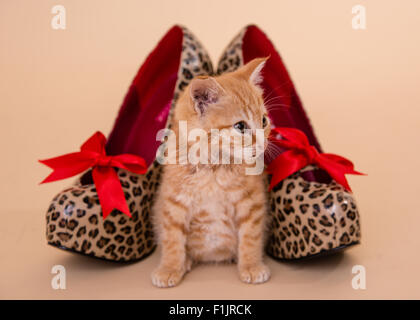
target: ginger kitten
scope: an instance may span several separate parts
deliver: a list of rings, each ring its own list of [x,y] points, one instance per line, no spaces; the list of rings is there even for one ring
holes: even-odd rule
[[[160,264],[152,274],[152,283],[159,287],[171,287],[178,284],[194,263],[209,262],[237,261],[240,280],[249,283],[262,283],[269,279],[270,271],[263,261],[263,252],[266,215],[266,188],[263,174],[251,175],[246,173],[246,169],[253,166],[266,147],[270,129],[270,125],[262,95],[262,89],[257,85],[261,80],[260,72],[266,60],[258,57],[234,72],[215,77],[200,77],[193,79],[182,95],[177,103],[172,124],[173,135],[176,136],[177,163],[164,165],[162,181],[153,210],[154,225],[162,252]],[[188,135],[195,129],[201,129],[205,131],[207,141],[212,141],[211,129],[224,130],[224,139],[231,138],[226,146],[220,143],[219,150],[212,150],[208,155],[203,152],[200,157],[208,158],[208,164],[199,163],[183,162],[180,150],[180,139],[187,139],[181,129],[181,120],[186,122]],[[260,151],[254,139],[243,147],[233,138],[243,136],[249,128],[254,136],[257,128],[263,133],[264,144]],[[234,164],[236,155],[232,151],[234,147],[242,148],[246,160],[239,164]],[[212,162],[215,158],[220,159],[222,155],[229,156],[230,164]],[[188,140],[187,145],[190,149],[194,143]]]

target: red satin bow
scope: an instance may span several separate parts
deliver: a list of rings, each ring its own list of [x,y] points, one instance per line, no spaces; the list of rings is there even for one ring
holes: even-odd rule
[[[300,130],[292,128],[273,128],[270,140],[281,147],[288,150],[279,155],[275,160],[271,162],[267,169],[268,173],[272,174],[270,190],[281,181],[294,173],[308,165],[313,164],[326,171],[335,181],[343,186],[347,190],[352,191],[344,174],[351,174],[364,175],[362,173],[355,171],[353,163],[349,160],[343,157],[333,154],[323,153],[319,153],[315,147],[310,144],[305,134]],[[281,135],[281,140],[275,137],[276,134]]]
[[[92,175],[98,196],[102,209],[104,219],[115,209],[116,209],[131,217],[129,209],[126,202],[124,193],[117,174],[113,167],[121,168],[137,174],[143,174],[148,170],[144,159],[138,156],[130,154],[123,154],[115,156],[107,156],[105,149],[106,139],[104,135],[98,131],[83,144],[80,152],[71,153],[57,157],[45,160],[38,160],[54,170],[48,177],[40,183],[45,183],[64,179],[78,174],[92,167]]]

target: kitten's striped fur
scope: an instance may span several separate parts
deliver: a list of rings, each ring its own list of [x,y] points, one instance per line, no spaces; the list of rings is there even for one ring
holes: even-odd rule
[[[245,175],[246,164],[194,165],[164,165],[162,181],[153,210],[155,228],[162,251],[161,262],[152,275],[152,280],[155,285],[161,287],[176,286],[194,263],[207,262],[237,261],[240,279],[249,283],[259,283],[268,280],[270,273],[268,268],[263,262],[264,233],[266,217],[266,195],[263,175]],[[194,79],[176,104],[172,128],[178,137],[179,120],[187,120],[188,129],[201,128],[209,132],[213,128],[224,128],[236,132],[233,125],[239,121],[246,121],[253,128],[263,129],[263,118],[267,113],[263,100],[262,91],[257,85],[260,80],[260,71],[266,59],[256,59],[234,72],[217,77],[203,77]],[[264,129],[264,135],[267,140],[270,130],[269,122]]]

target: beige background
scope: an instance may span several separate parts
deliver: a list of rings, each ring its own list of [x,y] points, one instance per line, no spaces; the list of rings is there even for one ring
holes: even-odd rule
[[[420,1],[390,1],[335,0],[301,1],[188,0],[166,1],[42,0],[38,1],[0,0],[0,106],[1,194],[0,253],[0,298],[148,298],[155,299],[179,298],[258,298],[276,299],[291,298],[420,298],[419,279],[420,222],[418,173],[420,114],[419,82],[420,70],[420,46],[418,41]],[[108,133],[127,89],[139,66],[167,29],[175,23],[183,23],[200,38],[215,61],[232,37],[245,25],[252,22],[258,24],[274,42],[284,59],[325,150],[350,157],[368,177],[348,177],[361,207],[363,244],[340,255],[308,262],[279,263],[267,258],[272,271],[272,280],[265,285],[253,286],[240,283],[233,265],[197,267],[179,287],[165,290],[153,288],[149,273],[157,265],[158,254],[136,264],[120,265],[73,255],[47,246],[44,234],[44,215],[50,199],[70,182],[66,181],[40,186],[36,185],[50,172],[35,160],[77,150],[80,144],[96,130]],[[367,29],[356,31],[351,28],[351,7],[356,4],[365,4],[367,11]],[[56,291],[51,288],[51,267],[58,264],[65,265],[67,272],[67,290]],[[67,10],[67,30],[51,29],[51,7],[61,3]],[[352,265],[365,265],[367,273],[367,290],[352,290]]]

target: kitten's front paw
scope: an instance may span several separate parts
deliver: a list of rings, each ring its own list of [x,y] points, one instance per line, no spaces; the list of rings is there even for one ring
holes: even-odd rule
[[[240,278],[243,282],[255,284],[260,283],[266,282],[270,277],[270,271],[268,267],[264,264],[260,264],[252,266],[240,267],[239,268],[239,274]]]
[[[172,269],[159,268],[153,272],[152,275],[152,283],[156,286],[161,288],[172,287],[173,287],[180,283],[184,274],[184,272],[185,271]]]

